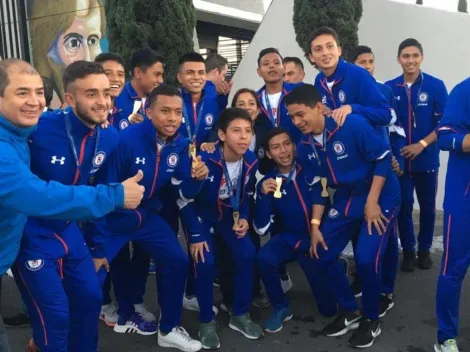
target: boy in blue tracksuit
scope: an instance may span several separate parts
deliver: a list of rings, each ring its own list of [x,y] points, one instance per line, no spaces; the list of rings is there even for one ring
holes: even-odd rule
[[[455,87],[449,96],[443,117],[437,129],[439,148],[444,151],[449,151],[449,156],[445,188],[444,207],[444,232],[443,237],[444,249],[440,274],[437,287],[436,308],[438,325],[437,342],[435,346],[435,352],[451,352],[458,351],[455,339],[458,333],[460,294],[464,277],[470,264],[470,243],[468,234],[470,207],[470,112],[469,107],[470,79],[466,79]]]
[[[310,41],[310,51],[309,58],[320,72],[315,79],[315,86],[322,96],[322,103],[331,111],[331,115],[341,126],[348,114],[360,114],[376,125],[385,126],[394,124],[397,118],[395,112],[378,89],[374,78],[362,69],[353,64],[347,62],[340,57],[342,52],[340,47],[338,34],[332,29],[327,27],[320,27],[312,35]]]
[[[402,195],[402,205],[398,220],[398,224],[403,252],[403,260],[401,269],[406,272],[413,272],[417,264],[420,269],[429,269],[432,265],[430,250],[433,238],[435,219],[435,202],[437,187],[439,160],[439,150],[436,144],[437,136],[435,130],[442,115],[447,98],[447,89],[442,81],[420,70],[420,66],[423,59],[423,50],[421,45],[416,39],[408,39],[399,44],[398,55],[398,60],[403,69],[403,75],[386,82],[392,89],[398,108],[398,114],[407,137],[407,145],[403,148],[401,153],[406,158],[404,174],[400,179]],[[420,207],[420,229],[418,237],[418,260],[416,260],[416,240],[414,232],[412,215],[415,189]]]
[[[379,132],[390,145],[392,153],[392,168],[399,177],[403,174],[404,166],[404,159],[401,153],[401,149],[405,146],[406,138],[403,127],[400,124],[400,119],[397,119],[393,125],[388,126],[375,126]],[[349,57],[349,61],[367,70],[373,77],[375,69],[375,57],[372,49],[366,46],[359,46],[352,50]],[[390,276],[388,282],[394,283],[396,278],[399,252],[398,239],[395,232],[388,244],[392,248],[387,248],[386,254],[384,261],[389,263],[385,266],[392,269],[391,272],[382,271],[384,276]],[[391,88],[387,85],[376,81],[377,86],[389,105],[397,112],[397,108],[394,96]],[[389,300],[382,300],[386,306],[381,307],[381,318],[393,305],[394,294],[389,294]],[[360,283],[360,279],[357,275],[352,285],[356,298],[362,296],[362,288]],[[358,238],[354,237],[353,243],[356,244]],[[396,233],[397,226],[395,222],[393,226]],[[387,292],[393,292],[393,287],[387,290]]]
[[[198,351],[201,347],[199,341],[191,339],[185,330],[179,326],[185,281],[188,268],[188,259],[171,228],[158,213],[162,206],[161,193],[170,182],[178,187],[183,197],[194,198],[207,175],[207,168],[203,162],[194,159],[192,167],[188,147],[188,140],[177,133],[182,119],[182,98],[178,89],[165,85],[160,85],[149,95],[149,107],[146,112],[149,118],[121,132],[119,145],[104,169],[98,182],[114,182],[123,179],[136,170],[141,169],[145,171],[142,183],[146,188],[142,205],[135,211],[116,212],[96,223],[89,233],[92,244],[92,255],[104,265],[112,260],[121,249],[131,241],[141,246],[156,262],[158,273],[157,277],[159,294],[158,298],[161,309],[161,316],[158,337],[158,344],[163,347],[173,347],[185,351]],[[156,324],[144,321],[135,310],[129,297],[131,288],[128,284],[131,280],[130,273],[124,268],[115,267],[118,277],[113,280],[118,293],[119,319],[113,330],[120,333],[138,333],[144,335],[156,334]],[[99,273],[101,281],[106,275],[102,269]]]
[[[281,330],[284,322],[290,320],[293,316],[282,288],[279,276],[279,268],[282,263],[294,260],[298,260],[308,280],[315,297],[318,309],[321,314],[327,316],[334,316],[337,312],[337,302],[327,289],[318,285],[324,279],[311,258],[307,256],[310,246],[311,219],[315,196],[319,196],[312,186],[321,180],[313,174],[309,174],[313,168],[303,168],[295,162],[296,147],[287,131],[281,128],[274,128],[267,133],[266,140],[266,155],[276,163],[276,167],[270,172],[258,183],[254,219],[254,226],[259,235],[266,235],[272,226],[272,218],[276,219],[275,236],[260,249],[257,255],[257,263],[270,301],[274,311],[263,326],[267,332],[275,333]],[[276,194],[279,177],[281,182],[280,193]]]
[[[147,97],[155,87],[163,83],[163,79],[164,67],[163,58],[150,48],[142,48],[133,53],[130,62],[131,76],[131,80],[125,84],[124,88],[120,95],[115,100],[114,105],[117,111],[113,115],[113,125],[116,129],[121,130],[127,128],[130,124],[142,122],[144,119],[147,106]]]
[[[187,229],[191,255],[194,262],[196,293],[200,309],[200,319],[201,323],[199,335],[204,348],[211,349],[220,348],[220,342],[215,328],[214,315],[212,310],[214,266],[213,241],[210,228],[213,227],[216,236],[222,236],[223,241],[230,247],[235,264],[234,291],[233,309],[230,320],[229,327],[250,339],[258,339],[263,335],[262,329],[251,320],[249,313],[251,304],[255,254],[255,248],[250,238],[248,221],[252,194],[254,190],[258,162],[255,155],[248,150],[252,134],[252,125],[251,118],[247,111],[239,108],[228,108],[221,113],[218,130],[220,145],[212,154],[205,152],[201,154],[209,169],[209,175],[201,191],[195,199],[181,198],[178,202],[181,209],[183,223]]]
[[[340,128],[333,118],[324,116],[321,94],[312,85],[305,85],[295,89],[286,98],[286,104],[294,123],[305,135],[298,148],[298,161],[301,166],[313,168],[313,172],[321,178],[321,195],[328,198],[327,185],[336,190],[332,205],[322,225],[321,221],[324,210],[324,204],[315,204],[313,212],[311,239],[311,253],[318,259],[318,265],[328,274],[329,288],[344,310],[335,320],[324,328],[323,333],[328,336],[340,336],[353,329],[357,329],[349,341],[350,346],[361,348],[370,347],[381,333],[379,321],[381,294],[385,289],[381,273],[383,256],[392,232],[392,224],[400,205],[399,183],[391,167],[391,153],[386,142],[363,116],[351,114]],[[337,258],[348,242],[359,231],[359,236],[355,255],[357,271],[363,282],[363,311],[362,316],[358,309],[346,276]]]
[[[19,253],[13,271],[17,282],[32,319],[34,344],[42,351],[96,351],[98,336],[98,319],[102,298],[100,286],[96,276],[94,264],[77,223],[63,220],[47,220],[31,216],[26,224]],[[70,107],[64,111],[60,110],[45,113],[40,119],[37,130],[30,136],[31,169],[34,174],[46,181],[52,180],[69,185],[87,185],[117,145],[117,131],[113,128],[103,129],[98,125],[107,121],[109,94],[109,82],[100,64],[79,61],[68,66],[64,73],[65,96]],[[86,93],[94,92],[93,98],[84,99]]]
[[[132,259],[130,259],[130,251],[128,247],[123,248],[119,254],[115,259],[114,262],[120,261],[129,263],[131,267],[133,280],[132,285],[133,289],[132,300],[136,310],[148,321],[156,321],[156,317],[150,312],[143,303],[143,299],[149,270],[150,259],[144,250],[138,246],[133,246]],[[101,63],[110,82],[110,92],[112,109],[109,116],[108,121],[112,126],[119,127],[118,124],[114,125],[115,119],[119,119],[119,111],[131,111],[133,103],[123,98],[130,95],[123,94],[118,102],[119,108],[115,104],[116,100],[121,94],[125,86],[125,72],[123,59],[119,55],[112,53],[102,53],[95,58],[95,62]],[[130,90],[134,90],[133,86],[142,87],[142,71],[146,65],[151,65],[146,72],[150,72],[154,77],[158,78],[158,84],[162,83],[160,72],[162,59],[155,56],[154,52],[144,49],[149,55],[142,57],[140,51],[136,52],[131,60],[133,66],[133,70],[140,78],[134,77],[128,84],[126,89]],[[100,320],[104,321],[106,325],[113,327],[116,323],[118,318],[117,311],[117,307],[112,301],[110,295],[111,275],[108,276],[103,287],[103,302],[100,314]],[[145,116],[144,109],[142,106],[141,110],[142,116]],[[134,116],[133,121],[138,118]],[[119,277],[119,273],[114,273]],[[123,267],[124,263],[119,266]],[[140,67],[140,71],[136,69]]]
[[[43,84],[39,75],[30,64],[18,59],[0,61],[0,72],[2,79],[6,80],[6,86],[0,93],[1,104],[0,112],[0,202],[2,210],[0,214],[0,227],[2,234],[0,241],[0,275],[4,274],[13,263],[17,255],[23,230],[28,216],[65,220],[78,220],[99,217],[117,208],[123,207],[132,208],[139,204],[143,190],[134,182],[127,182],[122,185],[100,186],[96,188],[82,186],[78,187],[70,187],[54,181],[43,181],[30,171],[30,153],[27,141],[33,131],[45,106]],[[0,346],[6,349],[8,344],[5,338],[0,336]],[[33,266],[41,266],[45,261],[32,262]],[[39,316],[36,321],[39,327]]]
[[[288,130],[297,144],[301,137],[301,132],[293,125],[284,103],[285,96],[294,88],[303,83],[295,84],[287,83],[283,81],[284,69],[282,56],[276,48],[266,48],[259,52],[257,73],[264,80],[265,85],[257,91],[257,96],[261,106],[261,111],[258,117],[258,124],[262,123],[265,131],[275,127],[282,127]]]

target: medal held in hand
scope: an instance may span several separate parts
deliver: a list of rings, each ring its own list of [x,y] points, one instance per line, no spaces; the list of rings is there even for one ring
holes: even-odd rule
[[[134,100],[133,111],[128,117],[128,120],[131,121],[134,115],[139,111],[142,106],[142,101],[140,100],[136,100],[135,102]]]
[[[282,196],[281,190],[282,182],[282,178],[280,177],[276,177],[277,188],[275,192],[274,193],[274,198],[281,198]]]
[[[190,155],[192,159],[192,166],[194,167],[195,164],[197,164],[196,147],[194,143],[192,143],[189,145],[189,149]]]
[[[327,189],[327,179],[326,177],[322,177],[321,180],[322,189],[321,196],[325,198],[329,196]]]
[[[238,211],[234,211],[233,214],[234,225],[233,226],[233,230],[237,230],[238,229],[239,223],[240,215]]]
[[[237,230],[239,225],[240,213],[239,211],[240,207],[240,196],[242,189],[242,180],[243,160],[240,160],[240,166],[238,171],[238,175],[236,181],[235,188],[232,182],[223,154],[223,149],[221,149],[221,157],[227,189],[230,196],[233,213],[233,219],[234,221],[233,230]]]

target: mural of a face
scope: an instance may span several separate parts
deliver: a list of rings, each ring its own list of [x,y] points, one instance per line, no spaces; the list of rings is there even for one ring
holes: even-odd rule
[[[62,75],[66,66],[75,61],[80,60],[93,61],[97,55],[102,52],[101,41],[106,34],[106,21],[103,0],[28,0],[33,63],[39,73],[52,81],[55,91],[61,101],[63,101]]]

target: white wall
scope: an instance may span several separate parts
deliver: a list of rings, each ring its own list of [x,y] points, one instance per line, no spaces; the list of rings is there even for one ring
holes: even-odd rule
[[[444,80],[449,91],[458,83],[470,75],[470,66],[469,62],[470,52],[469,38],[470,32],[470,16],[466,14],[448,12],[422,6],[405,4],[386,0],[363,0],[364,6],[363,16],[359,28],[360,44],[371,46],[376,55],[376,78],[383,81],[398,76],[402,72],[396,61],[398,44],[403,40],[410,37],[418,39],[424,45],[424,55],[423,70]],[[292,24],[293,8],[293,0],[273,0],[234,77],[234,91],[244,86],[257,89],[264,84],[256,73],[258,52],[264,48],[272,46],[278,48],[283,56],[297,56],[303,58],[306,69],[306,82],[312,83],[317,72],[303,57],[303,52],[296,43],[294,29]],[[448,153],[442,152],[437,199],[437,208],[442,210],[443,193]]]

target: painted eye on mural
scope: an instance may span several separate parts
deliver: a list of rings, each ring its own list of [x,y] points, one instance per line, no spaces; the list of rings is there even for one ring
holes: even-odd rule
[[[87,42],[88,46],[92,47],[100,45],[99,44],[99,42],[100,38],[96,35],[92,35],[88,37]]]
[[[66,50],[70,52],[74,52],[78,50],[82,47],[83,43],[82,36],[76,33],[71,33],[65,38],[64,42],[64,46]]]

